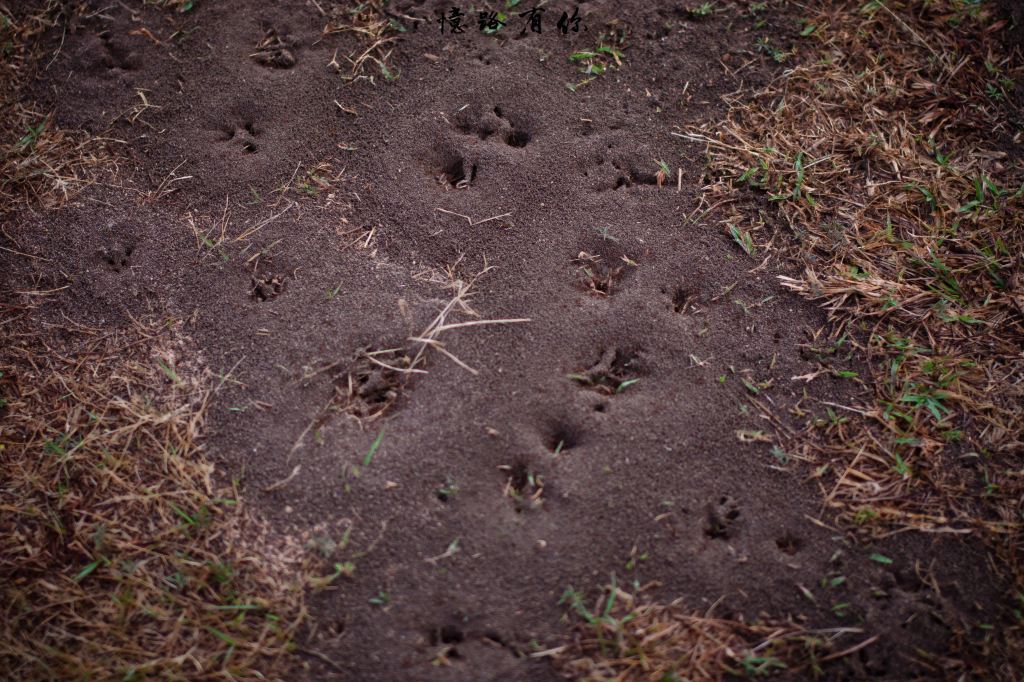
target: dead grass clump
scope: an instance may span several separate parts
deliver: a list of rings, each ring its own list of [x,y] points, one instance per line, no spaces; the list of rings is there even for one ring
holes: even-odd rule
[[[328,21],[323,30],[324,35],[349,32],[359,36],[359,46],[349,54],[342,56],[348,67],[343,67],[336,52],[330,64],[337,72],[348,71],[343,77],[350,82],[365,79],[375,83],[374,74],[366,75],[363,70],[368,62],[375,63],[381,75],[387,82],[396,81],[400,74],[388,62],[393,50],[391,46],[397,38],[397,34],[409,30],[404,26],[403,21],[420,21],[414,17],[396,14],[385,10],[386,1],[368,0],[351,4],[333,5],[327,13]]]
[[[189,358],[176,327],[154,321],[114,332],[69,324],[58,330],[28,322],[29,306],[0,304],[5,341],[0,350],[0,544],[5,548],[0,558],[0,667],[11,679],[138,679],[143,677],[261,679],[282,669],[301,611],[301,582],[285,580],[275,569],[279,562],[251,553],[252,540],[242,535],[243,526],[252,530],[235,491],[216,490],[198,439],[210,395],[208,379]]]
[[[33,14],[13,13],[0,3],[0,214],[24,204],[36,202],[47,207],[61,205],[80,193],[87,186],[116,171],[116,158],[104,140],[81,131],[67,131],[57,127],[51,115],[38,111],[32,106],[24,104],[23,91],[38,58],[36,40],[43,31],[66,20],[65,11],[58,2],[50,2]]]
[[[337,399],[343,411],[360,420],[371,421],[391,411],[398,401],[407,380],[411,359],[401,348],[376,350],[366,349],[358,353],[351,369],[337,377],[336,384]]]
[[[553,657],[557,666],[572,679],[632,681],[665,680],[723,680],[738,676],[753,677],[767,676],[781,671],[810,674],[820,672],[820,665],[855,652],[871,644],[877,637],[865,639],[843,650],[830,653],[839,639],[860,633],[856,628],[808,631],[790,623],[774,624],[749,624],[742,621],[712,616],[710,609],[704,614],[689,611],[678,601],[667,604],[658,604],[621,590],[612,583],[595,601],[592,608],[587,606],[582,595],[569,587],[561,600],[571,608],[575,623],[574,643],[536,655]]]
[[[831,348],[854,348],[867,360],[870,376],[860,378],[868,388],[859,405],[806,406],[807,429],[786,447],[818,461],[827,503],[849,527],[874,537],[907,530],[978,534],[1000,555],[999,569],[1024,589],[1024,535],[1020,511],[1024,493],[1024,254],[1024,168],[1013,154],[1021,142],[1019,105],[1024,65],[1020,51],[1008,52],[1001,42],[1002,23],[986,4],[941,0],[933,2],[817,2],[808,8],[795,64],[755,98],[733,98],[727,120],[682,135],[706,143],[712,173],[711,204],[749,189],[767,194],[795,238],[783,252],[805,265],[803,276],[783,279],[784,284],[826,307],[834,323]],[[757,238],[761,223],[736,228]],[[824,368],[835,354],[824,347],[819,356]]]
[[[532,321],[527,318],[489,319],[470,319],[459,322],[450,321],[455,316],[479,318],[479,314],[470,305],[477,280],[493,268],[485,263],[482,269],[474,275],[463,278],[457,271],[462,259],[461,255],[456,262],[443,270],[431,269],[415,274],[415,279],[437,285],[452,293],[419,335],[409,337],[406,348],[365,349],[357,353],[351,367],[336,377],[335,406],[361,421],[371,421],[388,414],[399,401],[402,393],[407,387],[413,375],[428,373],[423,367],[432,351],[444,356],[475,376],[479,371],[464,362],[448,350],[441,337],[451,336],[445,332],[469,327],[526,323]],[[333,369],[338,363],[333,363],[318,371]]]

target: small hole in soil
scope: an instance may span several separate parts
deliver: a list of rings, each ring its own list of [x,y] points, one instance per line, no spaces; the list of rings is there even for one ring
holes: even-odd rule
[[[578,442],[577,434],[571,428],[564,426],[556,426],[549,434],[546,439],[546,446],[548,450],[557,455],[575,447]]]
[[[677,287],[672,296],[672,308],[675,313],[684,313],[692,296],[682,287]]]
[[[465,179],[465,172],[463,159],[459,157],[454,157],[443,166],[442,171],[444,175],[444,179],[451,185],[457,185]]]
[[[388,402],[391,387],[386,381],[380,381],[378,376],[374,375],[361,377],[357,382],[358,387],[357,391],[361,396],[365,402],[371,405],[379,405]]]
[[[446,504],[454,498],[458,490],[457,486],[449,478],[445,483],[436,489],[435,494],[438,500],[443,503]]]
[[[505,495],[511,499],[515,512],[520,513],[539,508],[542,503],[542,496],[544,485],[541,475],[529,465],[529,461],[525,458],[521,458],[512,465],[503,467],[507,476],[505,487]]]
[[[925,584],[916,573],[905,570],[895,570],[893,572],[897,586],[902,590],[908,592],[919,592],[924,588]]]
[[[728,526],[720,521],[715,519],[710,519],[704,530],[706,536],[712,539],[719,539],[728,538],[729,534]]]
[[[890,676],[890,670],[888,662],[875,656],[869,651],[862,649],[857,654],[867,674],[873,677],[886,677]]]
[[[621,176],[616,179],[614,186],[614,189],[620,189],[624,187],[630,187],[630,182],[625,176]]]
[[[653,185],[657,185],[657,176],[652,173],[633,171],[635,172],[631,172],[631,179],[634,184]]]
[[[244,125],[245,130],[251,135],[255,136],[259,134],[258,133],[253,123],[251,122],[246,122]]]
[[[584,387],[589,388],[605,395],[615,395],[628,389],[639,380],[639,375],[643,374],[644,370],[638,349],[616,348],[609,348],[603,352],[598,362],[584,371],[575,373],[570,377]]]
[[[508,646],[506,639],[496,630],[488,630],[484,632],[483,637],[499,645],[504,646]]]
[[[494,110],[495,115],[499,117],[499,118],[503,118],[503,111],[501,107],[499,106],[495,106],[493,112]]]
[[[113,271],[119,272],[123,268],[128,267],[132,250],[132,246],[122,246],[115,241],[111,246],[104,248],[102,251],[103,258]]]
[[[632,274],[632,261],[627,261],[612,257],[606,258],[598,254],[592,254],[582,250],[573,261],[576,267],[576,271],[579,283],[585,290],[603,297],[611,296],[617,289],[620,282],[626,277]]]
[[[464,635],[461,629],[453,625],[448,624],[435,631],[434,636],[434,644],[457,644],[464,641]]]
[[[733,524],[740,516],[740,512],[734,500],[728,496],[721,496],[716,504],[712,504],[708,506],[704,529],[705,536],[714,539],[728,539],[734,534]]]
[[[276,298],[282,291],[284,287],[284,276],[267,274],[252,278],[252,288],[251,293],[252,297],[261,302],[265,302]]]
[[[518,462],[510,468],[510,486],[514,492],[521,494],[529,488],[532,476],[528,465],[524,462]]]
[[[792,534],[788,533],[776,539],[776,545],[781,552],[788,555],[794,555],[803,547],[803,541]]]
[[[530,142],[531,138],[530,134],[523,130],[517,130],[513,129],[506,138],[506,141],[508,145],[519,148],[525,147]]]
[[[607,407],[605,403],[596,403],[593,408],[595,412],[603,413],[606,412]]]
[[[336,395],[342,410],[360,419],[370,419],[380,417],[396,405],[405,386],[403,372],[391,368],[403,368],[408,366],[410,359],[399,351],[385,352],[366,349],[358,352],[354,363],[350,369],[335,376]],[[371,362],[370,355],[379,362]],[[382,362],[390,367],[382,366]]]
[[[245,142],[242,146],[243,151],[247,153],[254,153],[257,151],[257,147],[254,143],[250,142]]]

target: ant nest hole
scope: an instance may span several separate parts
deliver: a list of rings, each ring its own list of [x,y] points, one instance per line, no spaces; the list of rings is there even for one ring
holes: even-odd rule
[[[526,130],[513,128],[508,134],[505,139],[506,143],[510,146],[518,148],[522,148],[527,146],[533,137]]]
[[[337,377],[335,383],[336,395],[344,411],[358,419],[369,420],[381,417],[394,408],[398,402],[406,381],[407,371],[411,365],[411,359],[400,350],[371,351],[366,349],[359,354],[352,368],[346,373]]]
[[[253,275],[251,282],[251,297],[260,302],[265,302],[274,299],[283,291],[285,279],[283,275],[271,274]]]
[[[729,539],[734,533],[733,525],[739,520],[741,513],[736,502],[729,496],[723,495],[714,503],[708,505],[704,532],[707,537],[714,539]]]
[[[256,62],[268,67],[284,69],[292,68],[296,63],[296,59],[292,50],[294,42],[289,36],[279,34],[276,29],[271,28],[266,30],[263,37],[256,45],[256,50],[251,56]]]
[[[444,644],[450,645],[462,643],[465,637],[463,632],[458,626],[447,624],[431,630],[430,637],[431,645],[436,646]]]
[[[609,259],[597,254],[593,254],[586,251],[581,251],[573,261],[576,265],[578,280],[583,289],[604,298],[610,296],[617,290],[619,285],[636,263],[627,257],[621,257],[617,259]]]
[[[432,629],[429,633],[429,642],[432,647],[442,647],[442,657],[450,659],[460,659],[461,655],[456,647],[465,641],[465,634],[463,630],[457,626],[452,624],[447,624]]]
[[[669,298],[669,304],[672,311],[678,314],[684,313],[689,309],[693,307],[696,297],[688,290],[681,286],[677,286],[672,292]],[[668,294],[667,290],[665,293]]]
[[[611,188],[617,190],[642,185],[663,186],[670,178],[663,169],[651,170],[643,168],[640,164],[618,160],[612,160],[611,164],[616,172],[616,178]]]
[[[457,487],[449,481],[443,485],[438,487],[435,491],[435,497],[442,503],[446,504],[453,499],[457,491]]]
[[[101,251],[101,255],[103,259],[114,272],[119,272],[123,269],[129,267],[130,259],[134,248],[130,245],[125,245],[116,241],[108,247],[104,247]]]
[[[468,187],[475,181],[477,174],[477,165],[468,162],[463,155],[453,150],[443,153],[439,163],[440,173],[435,176],[438,183],[447,189],[464,189]]]
[[[546,448],[554,455],[558,455],[577,446],[579,441],[577,430],[565,425],[555,425],[549,431],[545,439]]]
[[[523,458],[510,465],[504,465],[499,468],[506,474],[507,478],[504,490],[504,495],[512,500],[517,513],[529,510],[540,508],[543,502],[542,497],[544,486],[543,476],[534,469],[527,459]]]
[[[641,355],[639,349],[616,348],[612,347],[603,352],[598,362],[582,372],[570,375],[572,379],[584,387],[609,396],[620,393],[639,381],[639,377],[643,370]],[[604,406],[597,411],[604,411]]]
[[[775,540],[777,548],[783,553],[790,556],[794,555],[802,549],[804,543],[801,539],[791,533],[788,532]]]

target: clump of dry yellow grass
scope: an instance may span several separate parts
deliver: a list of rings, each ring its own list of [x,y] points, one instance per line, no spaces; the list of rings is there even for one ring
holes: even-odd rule
[[[199,439],[212,384],[195,362],[176,325],[153,320],[124,329],[96,329],[70,323],[54,326],[37,324],[39,312],[17,295],[0,303],[5,342],[0,349],[0,543],[0,666],[11,679],[139,679],[145,677],[263,679],[281,670],[301,613],[301,582],[273,574],[275,564],[250,550],[253,541],[244,534],[246,518],[236,491],[217,490]]]

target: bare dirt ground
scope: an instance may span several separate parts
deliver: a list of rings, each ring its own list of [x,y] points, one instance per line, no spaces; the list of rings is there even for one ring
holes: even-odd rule
[[[544,5],[543,32],[531,32],[522,13],[530,3],[500,3],[507,26],[480,31],[477,9],[465,4],[464,33],[441,32],[451,2],[364,4],[311,1],[0,5],[9,25],[32,37],[33,58],[16,63],[20,75],[9,168],[34,145],[58,145],[69,164],[36,166],[27,176],[10,175],[3,210],[0,286],[5,293],[4,419],[31,405],[33,378],[90,371],[87,364],[41,365],[39,356],[82,353],[76,335],[102,342],[144,327],[167,343],[125,341],[151,371],[135,385],[113,370],[102,398],[147,391],[186,393],[160,414],[192,414],[211,492],[243,502],[245,521],[214,537],[208,552],[243,553],[231,575],[257,575],[244,589],[269,599],[296,580],[285,608],[212,587],[230,622],[194,628],[197,646],[223,646],[253,655],[219,653],[201,666],[172,657],[147,670],[143,645],[125,663],[28,654],[33,640],[52,636],[44,613],[18,594],[1,653],[18,678],[269,675],[294,680],[710,679],[775,674],[793,679],[1013,678],[1013,633],[1021,626],[1015,551],[1020,513],[966,522],[976,512],[968,495],[1020,508],[1020,53],[1011,59],[1013,17],[992,6],[979,19],[962,7],[954,35],[984,36],[995,107],[949,125],[984,131],[997,156],[954,156],[968,182],[986,162],[978,203],[961,212],[1002,231],[989,272],[1001,272],[1010,285],[1005,312],[970,313],[967,299],[986,300],[976,288],[934,314],[991,321],[966,333],[1000,337],[979,351],[1001,359],[1001,392],[972,408],[964,396],[975,395],[951,384],[899,384],[881,437],[850,421],[881,414],[865,399],[898,364],[877,364],[881,318],[855,316],[861,301],[906,295],[901,312],[932,303],[881,283],[871,293],[809,276],[859,238],[839,236],[827,250],[794,225],[815,233],[846,222],[852,204],[822,210],[851,176],[836,160],[847,147],[790,150],[785,142],[828,137],[809,112],[771,145],[722,134],[760,103],[755,96],[819,48],[842,62],[841,52],[822,35],[868,16],[925,59],[947,45],[915,31],[934,17],[915,3],[824,4],[814,10],[787,3],[657,3],[600,1]],[[84,531],[63,543],[49,569],[73,586],[119,583],[118,555]],[[862,149],[857,172],[939,216],[968,205],[900,178]],[[635,662],[644,645],[623,646],[633,618],[671,642],[685,642],[659,669]],[[2,431],[7,454],[56,442],[44,427],[13,423]],[[862,259],[843,261],[853,288],[875,276],[916,285]],[[4,483],[11,547],[34,544],[13,513],[17,485]],[[971,452],[1004,464],[973,464],[953,493],[937,484]],[[744,175],[729,157],[750,142],[755,159],[743,186],[724,188],[722,178]],[[933,356],[955,355],[939,336],[901,336],[903,356],[936,337]],[[22,567],[4,570],[14,591],[47,579]],[[72,536],[78,507],[45,493]],[[96,409],[62,415],[60,449],[77,442],[70,425]],[[175,506],[163,519],[194,527],[197,508]],[[159,457],[154,439],[130,442],[137,462]],[[563,11],[580,16],[579,32],[556,25]],[[130,357],[111,343],[102,357],[110,364]],[[293,643],[261,653],[269,633]]]

